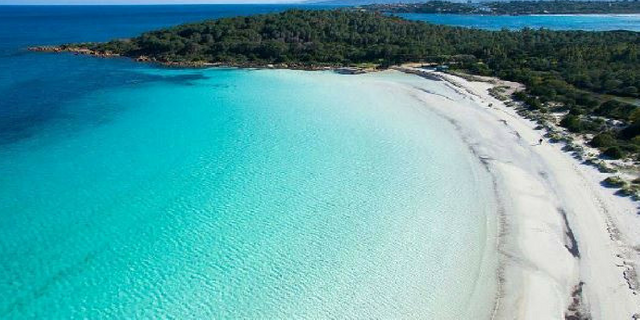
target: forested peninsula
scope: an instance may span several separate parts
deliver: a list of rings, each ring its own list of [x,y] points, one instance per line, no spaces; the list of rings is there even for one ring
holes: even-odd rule
[[[103,56],[123,56],[145,61],[184,66],[218,65],[248,67],[276,67],[296,69],[317,69],[348,66],[374,66],[381,69],[408,62],[446,64],[449,68],[523,83],[527,89],[514,95],[529,108],[543,113],[560,110],[570,111],[561,123],[571,131],[592,133],[596,135],[592,143],[611,158],[631,156],[637,159],[640,148],[640,112],[637,106],[621,101],[620,97],[635,99],[639,98],[640,78],[640,33],[628,31],[591,32],[579,31],[558,31],[525,29],[517,31],[491,31],[430,24],[372,12],[349,9],[345,10],[293,10],[272,14],[227,18],[188,24],[145,33],[135,38],[116,40],[105,43],[70,44],[53,47],[37,47],[31,49],[38,51],[65,51]]]
[[[362,6],[361,8],[367,10],[388,12],[391,13],[428,13],[451,14],[474,14],[497,15],[521,15],[544,14],[636,14],[640,13],[640,1],[575,1],[562,0],[558,1],[515,1],[503,2],[497,1],[491,2],[469,3],[441,1],[432,1],[421,3],[403,3],[377,4]]]

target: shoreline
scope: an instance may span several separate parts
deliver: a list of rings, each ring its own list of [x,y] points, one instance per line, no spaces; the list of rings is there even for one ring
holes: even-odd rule
[[[393,68],[401,72],[417,74],[430,80],[439,79],[462,96],[465,101],[452,101],[417,88],[407,88],[408,93],[423,101],[428,108],[454,124],[469,146],[494,177],[499,201],[504,207],[504,213],[499,213],[498,252],[500,263],[498,271],[498,294],[493,318],[556,319],[633,319],[640,316],[640,296],[636,272],[640,247],[640,219],[635,212],[637,207],[631,200],[615,195],[613,191],[597,184],[607,175],[581,163],[562,150],[562,143],[549,143],[547,138],[540,146],[535,143],[545,135],[534,122],[517,114],[515,110],[491,95],[489,90],[497,85],[484,82],[470,81],[454,75],[410,68]]]
[[[465,142],[494,178],[497,199],[503,207],[497,218],[499,224],[497,253],[501,262],[497,271],[498,285],[494,318],[557,319],[640,319],[640,295],[637,274],[640,263],[640,219],[636,212],[638,206],[628,199],[615,195],[614,191],[599,184],[608,175],[578,161],[563,149],[564,143],[550,143],[546,131],[537,129],[538,124],[518,114],[516,109],[493,96],[489,91],[499,84],[477,81],[479,77],[462,77],[444,73],[392,66],[397,71],[414,74],[433,81],[441,81],[465,99],[465,104],[416,88],[407,88],[407,92],[423,102],[430,110],[448,120],[455,126]],[[229,67],[303,70],[307,71],[338,70],[341,66],[304,67],[298,68],[294,65],[235,65],[211,63],[173,63],[126,57],[136,61],[154,63],[169,67]],[[65,52],[109,58],[122,56],[85,50],[56,50],[61,47],[34,47],[30,51]],[[535,145],[539,138],[545,139],[541,145]]]
[[[131,57],[109,52],[105,52],[92,50],[85,47],[77,47],[62,45],[52,45],[48,46],[33,46],[26,49],[27,51],[43,53],[65,53],[103,58],[125,58],[137,62],[156,64],[164,67],[187,68],[206,68],[217,67],[275,69],[302,70],[303,71],[334,71],[345,74],[359,74],[378,70],[372,68],[354,67],[328,64],[324,65],[318,65],[298,63],[277,63],[267,64],[246,62],[244,63],[218,62],[192,61],[177,62],[175,61],[163,61],[153,58],[145,56]]]
[[[479,13],[454,13],[442,12],[438,13],[434,12],[430,13],[416,12],[399,12],[393,14],[413,14],[436,15],[448,15],[471,16],[479,16],[502,17],[520,17],[527,16],[532,17],[543,16],[541,17],[549,16],[553,17],[572,16],[592,16],[601,16],[605,17],[614,16],[627,16],[631,17],[640,16],[640,12],[628,13],[534,13],[512,14],[501,14]]]

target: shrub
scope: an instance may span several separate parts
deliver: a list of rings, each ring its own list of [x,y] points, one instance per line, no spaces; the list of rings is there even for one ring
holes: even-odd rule
[[[586,120],[580,120],[580,124],[579,124],[581,132],[584,131],[591,131],[598,132],[602,130],[603,128],[604,122],[600,119],[590,119]]]
[[[621,148],[617,146],[613,146],[606,149],[603,154],[605,156],[612,159],[619,159],[624,157],[625,155]]]
[[[625,120],[630,118],[631,115],[638,107],[630,104],[621,102],[614,100],[610,100],[600,105],[594,112],[596,115],[605,116],[612,118]]]
[[[637,136],[640,136],[640,122],[635,122],[630,125],[621,131],[620,134],[621,138],[629,140],[632,139]]]
[[[617,172],[617,170],[608,166],[604,161],[600,161],[595,164],[595,165],[599,172],[606,173],[613,173]]]
[[[536,97],[531,96],[527,96],[524,101],[526,105],[527,105],[529,110],[537,110],[541,108],[542,108],[542,104],[540,100]]]
[[[570,114],[566,116],[561,120],[560,125],[566,128],[571,132],[575,132],[575,133],[583,131],[582,130],[582,124],[579,117],[574,115]]]
[[[551,132],[545,135],[545,137],[547,137],[551,143],[556,143],[562,140],[562,137],[557,133],[551,133]]]
[[[514,99],[520,101],[524,101],[527,97],[526,93],[523,91],[517,91],[512,94],[512,95]]]
[[[626,182],[619,177],[615,176],[613,177],[609,177],[604,180],[603,180],[602,184],[607,187],[616,188],[620,188],[625,186],[626,184]]]
[[[597,135],[590,141],[590,145],[597,148],[606,148],[617,145],[615,139],[611,134],[607,133],[602,133]]]
[[[629,185],[625,185],[620,188],[616,194],[622,196],[631,196],[634,201],[638,201],[639,197],[639,189],[637,186]]]
[[[572,106],[571,105],[569,114],[573,115],[578,116],[583,114],[583,110],[574,106]]]

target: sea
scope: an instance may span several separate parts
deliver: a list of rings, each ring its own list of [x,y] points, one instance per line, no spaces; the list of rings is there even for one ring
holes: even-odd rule
[[[27,46],[114,39],[133,36],[147,30],[219,17],[274,12],[293,8],[285,5],[214,5],[206,6],[0,6],[0,319],[48,318],[181,318],[306,319],[331,318],[378,319],[407,318],[437,319],[490,318],[496,292],[496,209],[490,177],[451,123],[428,111],[424,104],[401,89],[409,85],[457,99],[456,93],[441,83],[392,72],[352,76],[321,72],[216,68],[212,69],[176,69],[118,59],[27,52]],[[466,25],[453,17],[448,23]]]
[[[516,30],[524,28],[528,28],[537,29],[542,28],[554,30],[610,31],[617,30],[627,30],[640,32],[640,14],[591,14],[587,15],[583,14],[543,15],[472,15],[450,14],[431,14],[407,13],[398,15],[411,20],[415,20],[438,24],[450,25],[491,30],[499,30],[503,29]]]

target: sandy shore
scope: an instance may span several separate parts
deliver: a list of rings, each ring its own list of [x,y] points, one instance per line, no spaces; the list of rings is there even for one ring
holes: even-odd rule
[[[640,237],[640,217],[636,203],[627,198],[616,196],[613,190],[602,187],[599,183],[608,176],[587,165],[583,165],[562,150],[562,144],[538,143],[544,132],[534,129],[536,124],[516,114],[515,110],[490,95],[487,90],[495,85],[485,82],[472,82],[453,75],[431,72],[424,77],[444,79],[446,85],[460,93],[463,101],[456,101],[409,86],[405,88],[408,93],[425,102],[431,110],[451,121],[494,177],[499,200],[502,205],[499,250],[502,260],[499,277],[501,281],[494,319],[640,319],[640,295],[636,271],[639,265]]]

